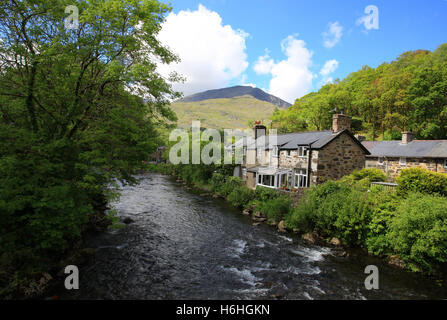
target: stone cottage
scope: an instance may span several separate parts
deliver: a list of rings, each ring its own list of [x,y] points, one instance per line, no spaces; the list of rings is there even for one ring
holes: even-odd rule
[[[394,141],[365,141],[361,143],[369,150],[370,154],[366,156],[365,168],[379,168],[388,176],[389,180],[394,180],[399,174],[402,169],[418,167],[435,172],[447,173],[447,140],[414,140],[414,134],[411,132],[402,132],[402,140]]]
[[[355,170],[364,168],[365,162],[365,156],[370,153],[350,131],[351,118],[343,114],[335,114],[333,118],[332,130],[305,132],[266,136],[266,127],[261,125],[255,125],[253,138],[246,138],[233,145],[233,148],[243,147],[243,161],[240,172],[242,178],[250,188],[254,188],[258,185],[276,189],[281,188],[296,189],[305,188],[322,183],[330,179],[335,180],[351,173]]]

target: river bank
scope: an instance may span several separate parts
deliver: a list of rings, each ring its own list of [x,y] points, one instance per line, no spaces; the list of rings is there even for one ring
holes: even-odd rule
[[[349,251],[351,257],[339,257],[335,248],[309,244],[293,233],[280,233],[265,223],[254,226],[251,217],[244,215],[225,200],[203,195],[204,191],[196,188],[186,189],[184,184],[174,177],[153,173],[139,175],[139,185],[122,187],[120,200],[110,204],[117,212],[119,219],[129,217],[134,221],[119,229],[111,230],[86,238],[86,245],[94,250],[94,255],[80,270],[80,290],[63,290],[56,292],[59,299],[442,299],[446,297],[442,289],[433,282],[418,274],[403,272],[391,267],[376,257],[368,256],[357,250]],[[364,286],[364,268],[370,264],[377,265],[380,271],[380,290],[366,290]]]
[[[188,188],[192,186],[201,190],[202,196],[220,197],[231,203],[244,214],[252,217],[254,226],[263,223],[275,226],[278,232],[292,232],[301,236],[303,240],[311,244],[318,244],[336,248],[342,257],[349,257],[349,250],[360,250],[366,255],[377,256],[393,267],[405,272],[410,271],[420,273],[446,288],[447,278],[442,266],[438,263],[430,265],[430,272],[425,272],[417,265],[412,263],[411,259],[404,261],[398,253],[391,251],[386,252],[385,231],[392,215],[391,209],[396,210],[385,201],[393,200],[392,205],[398,206],[396,194],[388,195],[380,190],[375,190],[371,194],[369,188],[369,177],[378,173],[366,170],[344,178],[342,182],[334,182],[316,189],[305,199],[305,203],[298,203],[298,209],[282,195],[272,196],[265,197],[244,187],[239,187],[236,178],[223,179],[221,175],[214,173],[209,182],[191,179],[182,179],[184,175],[182,170],[163,165],[151,168],[153,170],[174,176]],[[364,223],[366,215],[360,212],[360,216],[342,216],[347,214],[334,207],[324,209],[333,216],[326,214],[318,219],[326,220],[335,218],[331,211],[336,212],[336,219],[339,215],[343,224],[338,232],[328,231],[335,221],[327,223],[320,234],[319,228],[313,226],[316,216],[312,208],[309,219],[309,213],[305,213],[304,218],[308,221],[300,221],[296,222],[295,213],[301,209],[309,210],[307,202],[317,200],[312,199],[317,192],[325,195],[338,192],[339,189],[344,192],[332,200],[339,208],[344,202],[354,207],[345,209],[355,213],[356,200],[362,210],[372,210],[365,207],[366,202],[361,198],[370,197],[369,204],[376,212],[369,225]],[[355,238],[366,237],[362,233],[367,227],[373,231],[367,241],[376,241],[367,247]],[[355,191],[352,200],[344,199],[351,190]],[[420,201],[424,196],[416,195],[416,201]],[[337,234],[347,235],[347,238],[338,238]],[[346,181],[357,186],[353,189]],[[350,181],[360,177],[357,183]],[[276,202],[275,197],[281,198]],[[375,252],[376,247],[381,250]],[[391,217],[383,216],[384,213]],[[445,201],[441,197],[439,201]],[[380,201],[375,203],[370,201]],[[316,198],[320,201],[325,200]]]

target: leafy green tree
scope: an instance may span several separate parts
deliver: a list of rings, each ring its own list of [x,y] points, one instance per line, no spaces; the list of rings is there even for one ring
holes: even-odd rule
[[[117,179],[126,182],[134,182],[133,175],[159,143],[159,130],[167,121],[175,121],[175,115],[169,108],[170,100],[179,97],[169,84],[181,78],[175,73],[167,80],[157,73],[157,64],[174,62],[178,58],[157,40],[160,25],[170,7],[155,0],[84,0],[75,2],[79,12],[79,24],[77,29],[67,29],[63,21],[66,17],[65,8],[74,2],[67,0],[8,0],[0,2],[0,216],[0,270],[16,270],[18,261],[14,256],[27,251],[29,258],[46,256],[55,259],[79,240],[86,223],[98,220],[97,214],[103,214],[106,202],[113,194],[108,187]],[[33,268],[46,268],[31,260]],[[0,281],[11,281],[11,276],[0,277]],[[8,283],[1,283],[0,287],[8,287]],[[19,270],[24,268],[21,262]]]

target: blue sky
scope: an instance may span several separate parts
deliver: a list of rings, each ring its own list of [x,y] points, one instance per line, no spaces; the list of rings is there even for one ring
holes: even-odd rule
[[[264,0],[171,0],[173,10],[167,21],[162,37],[180,57],[184,65],[169,70],[177,70],[188,79],[179,89],[188,94],[221,86],[241,84],[252,84],[290,102],[308,92],[316,90],[324,83],[337,78],[341,79],[365,65],[375,67],[385,61],[389,62],[405,51],[420,49],[434,50],[442,43],[447,41],[447,0],[389,0],[383,1],[341,0],[337,1],[321,0],[268,1]],[[378,28],[372,24],[373,20],[362,23],[359,19],[372,13],[364,9],[371,4],[378,9]],[[189,38],[182,46],[175,48],[180,39]],[[209,46],[203,46],[198,42],[205,43]]]

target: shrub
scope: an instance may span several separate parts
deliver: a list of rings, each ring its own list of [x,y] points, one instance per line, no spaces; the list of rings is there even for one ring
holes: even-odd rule
[[[390,243],[396,253],[414,269],[420,266],[423,271],[432,271],[433,266],[438,264],[447,262],[447,200],[443,197],[411,193],[401,204],[398,208],[396,217],[393,220],[390,227],[389,238]]]
[[[400,174],[396,180],[398,184],[397,190],[399,194],[404,195],[408,194],[410,192],[418,192],[428,194],[438,194],[443,196],[447,196],[447,174],[433,172],[419,168],[410,168],[402,170]]]
[[[291,228],[297,228],[303,231],[311,231],[317,228],[317,221],[320,224],[329,225],[335,221],[318,221],[321,217],[317,217],[319,208],[329,195],[337,192],[342,188],[348,188],[348,186],[342,183],[333,181],[328,181],[318,186],[314,186],[307,190],[306,191],[305,195],[293,210],[289,214],[286,218],[286,225]]]
[[[397,193],[392,193],[379,189],[375,189],[373,188],[370,195],[371,219],[368,228],[368,235],[365,244],[369,252],[373,254],[379,255],[392,254],[392,249],[388,237],[389,228],[392,221],[396,214],[397,209],[402,199],[395,194]]]
[[[289,212],[291,203],[290,198],[282,196],[277,198],[271,199],[266,200],[265,202],[261,202],[259,206],[259,210],[266,215],[269,222],[274,222],[276,223],[283,219],[284,216]]]
[[[380,169],[374,168],[369,168],[367,169],[363,169],[356,171],[355,171],[351,174],[354,178],[354,180],[361,180],[366,178],[370,180],[371,181],[379,181],[381,182],[386,181],[386,175]]]
[[[223,184],[217,187],[216,186],[217,193],[225,197],[226,197],[235,189],[241,186],[242,180],[238,177],[230,176],[226,176]]]
[[[257,186],[255,190],[255,198],[258,200],[262,202],[272,199],[276,198],[279,196],[278,192],[272,189],[265,187]]]
[[[211,181],[211,189],[213,192],[217,192],[221,186],[222,185],[225,183],[225,177],[223,174],[219,173],[214,173],[211,178],[210,183]]]
[[[241,208],[242,207],[246,205],[252,201],[254,197],[254,191],[246,187],[241,186],[234,189],[233,190],[228,196],[228,200],[232,203],[233,206]]]
[[[379,181],[381,182],[386,181],[386,176],[380,169],[374,168],[370,168],[368,169],[363,169],[355,171],[349,175],[343,177],[340,181],[346,183],[350,185],[354,185],[360,188],[365,190],[369,188],[371,181]]]
[[[370,217],[370,209],[368,205],[368,194],[351,187],[347,183],[329,181],[321,185],[314,187],[307,191],[305,196],[291,212],[286,218],[286,225],[293,228],[297,228],[304,232],[316,230],[325,235],[338,237],[348,244],[362,245],[366,239]]]

